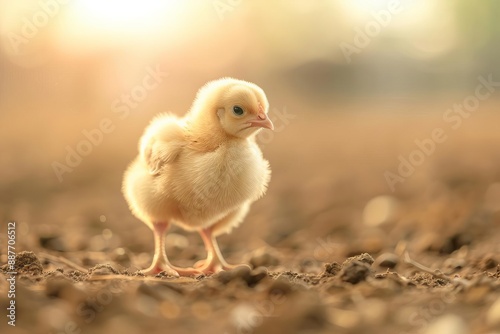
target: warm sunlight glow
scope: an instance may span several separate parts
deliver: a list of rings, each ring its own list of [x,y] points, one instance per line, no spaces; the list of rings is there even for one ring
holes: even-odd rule
[[[133,39],[143,41],[161,38],[162,34],[170,30],[179,22],[180,12],[185,9],[185,4],[179,0],[156,1],[152,0],[108,0],[104,1],[96,0],[74,0],[68,7],[61,24],[59,32],[64,44],[78,44],[83,43],[96,44],[121,42]]]
[[[356,8],[364,10],[374,10],[381,9],[388,6],[389,1],[387,0],[351,0],[347,2],[349,3],[349,5],[355,8]]]
[[[94,27],[98,27],[107,31],[111,30],[134,29],[142,30],[147,29],[157,21],[161,20],[163,14],[179,3],[179,1],[158,1],[148,0],[144,1],[134,0],[125,1],[119,0],[108,0],[104,1],[96,0],[76,0],[72,9],[79,23]]]

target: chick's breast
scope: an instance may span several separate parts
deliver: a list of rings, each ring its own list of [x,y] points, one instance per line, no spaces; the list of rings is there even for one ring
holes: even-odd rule
[[[179,157],[177,161],[166,169],[169,180],[164,183],[166,192],[171,192],[172,197],[177,201],[181,217],[176,222],[189,230],[212,225],[232,211],[245,204],[254,201],[263,195],[270,179],[270,171],[268,161],[263,159],[261,151],[253,141],[245,140],[246,141],[229,142],[222,145],[214,151],[202,153],[194,151],[185,150]]]

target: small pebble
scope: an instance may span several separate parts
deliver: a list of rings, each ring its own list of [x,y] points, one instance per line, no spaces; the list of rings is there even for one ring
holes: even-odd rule
[[[369,276],[371,272],[370,267],[368,264],[358,261],[351,261],[344,265],[340,274],[341,279],[345,282],[350,282],[348,283],[356,284],[365,280]]]
[[[258,283],[265,278],[268,277],[268,272],[266,268],[264,267],[258,267],[252,271],[249,279],[247,282],[249,286],[253,286]]]
[[[243,279],[243,280],[247,280],[251,275],[251,270],[248,266],[244,265],[240,265],[230,271],[233,275],[235,277],[239,277]]]
[[[253,253],[249,261],[250,265],[254,268],[260,267],[262,266],[266,267],[271,266],[275,266],[280,264],[280,260],[278,258],[271,249],[267,248],[260,248]]]
[[[242,265],[230,270],[222,271],[213,275],[213,277],[221,283],[223,284],[227,284],[231,281],[236,279],[239,278],[245,281],[246,282],[250,281],[251,277],[251,270],[248,266],[244,265]]]
[[[389,268],[393,269],[394,268],[398,265],[399,261],[399,257],[396,255],[392,253],[384,253],[377,257],[375,261],[375,265],[379,267],[385,268]]]

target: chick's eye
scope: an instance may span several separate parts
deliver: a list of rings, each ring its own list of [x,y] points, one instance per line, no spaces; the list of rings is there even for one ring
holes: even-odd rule
[[[240,116],[244,114],[244,109],[239,106],[233,106],[233,113],[238,116]]]

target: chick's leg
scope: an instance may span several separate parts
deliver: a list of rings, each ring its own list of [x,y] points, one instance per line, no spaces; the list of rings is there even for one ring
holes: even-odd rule
[[[207,259],[198,262],[195,266],[198,270],[204,273],[215,273],[224,270],[232,269],[238,266],[228,264],[225,260],[222,255],[216,239],[213,233],[212,228],[206,228],[199,232],[204,242],[207,252]]]
[[[165,236],[170,224],[162,222],[160,223],[154,223],[153,226],[155,249],[155,251],[152,263],[148,268],[141,271],[143,273],[147,275],[155,275],[161,272],[165,272],[169,275],[174,276],[199,274],[200,272],[198,270],[190,268],[180,268],[174,267],[169,261],[165,249]]]

